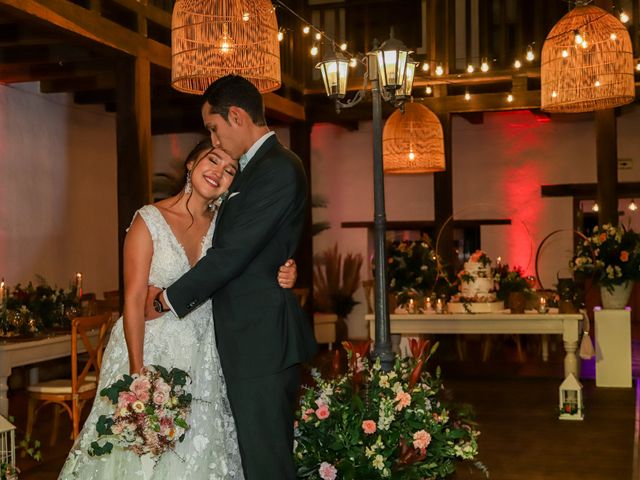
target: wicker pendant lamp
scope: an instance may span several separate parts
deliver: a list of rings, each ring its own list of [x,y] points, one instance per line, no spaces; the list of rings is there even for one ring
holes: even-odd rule
[[[587,6],[578,2],[578,6],[565,15],[553,28],[548,35],[542,48],[541,61],[541,106],[544,111],[568,113],[593,111],[616,107],[632,102],[635,96],[634,79],[634,66],[631,40],[627,29],[617,18],[598,7],[591,5]]]
[[[444,144],[443,129],[436,115],[424,105],[410,102],[404,105],[405,113],[397,109],[386,121],[383,131],[383,152],[384,172],[390,174],[410,174],[439,172],[445,170]]]
[[[250,80],[263,94],[277,89],[281,86],[280,57],[277,22],[274,8],[269,0],[176,0],[172,20],[172,84],[175,89],[188,93],[201,94],[214,80],[229,74],[241,75]]]

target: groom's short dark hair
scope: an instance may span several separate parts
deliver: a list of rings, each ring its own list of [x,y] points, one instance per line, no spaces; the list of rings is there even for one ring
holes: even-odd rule
[[[211,107],[211,112],[221,115],[228,122],[228,114],[230,106],[235,106],[243,109],[248,113],[254,124],[261,126],[266,125],[263,100],[261,95],[257,88],[247,79],[238,75],[227,75],[216,80],[207,88],[202,97],[202,103],[208,103]]]

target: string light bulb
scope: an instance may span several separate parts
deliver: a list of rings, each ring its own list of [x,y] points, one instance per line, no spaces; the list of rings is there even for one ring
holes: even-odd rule
[[[305,25],[303,28],[303,34],[305,34],[306,35],[310,33],[310,27],[309,25]]]
[[[349,65],[351,68],[355,68],[357,65],[357,59],[354,57],[352,57],[349,61]]]
[[[623,10],[621,10],[620,13],[619,17],[621,22],[624,24],[626,24],[630,19],[629,15]]]
[[[425,89],[425,92],[427,95],[431,95],[433,90],[431,86],[427,85]]]
[[[535,59],[535,55],[533,49],[531,45],[529,45],[527,49],[526,56],[526,60],[530,62],[531,62]]]
[[[636,71],[640,71],[640,60],[639,60],[636,65]]]
[[[341,51],[346,51],[347,47],[347,43],[346,42],[342,42],[344,43],[341,43],[339,48],[340,48]]]
[[[250,16],[248,12],[244,12],[242,16],[242,20],[245,22],[247,22],[249,20]]]
[[[284,32],[281,30],[279,30],[277,36],[279,42],[282,42],[284,38]]]
[[[467,67],[467,72],[470,74],[472,74],[475,70],[474,66],[471,64],[470,63]]]
[[[318,31],[315,35],[315,39],[318,40],[318,41],[322,39],[322,34],[319,32]]]
[[[469,101],[471,99],[471,95],[468,90],[465,93],[464,97],[466,101]]]
[[[514,99],[513,94],[508,94],[507,97],[507,102],[512,103]]]
[[[430,67],[428,62],[423,62],[422,67],[422,71],[425,72],[429,71]]]
[[[435,74],[438,76],[439,76],[443,75],[444,71],[442,65],[438,64],[435,70]]]
[[[482,63],[481,64],[481,71],[485,73],[489,71],[489,65],[486,59],[483,59]]]
[[[632,200],[629,204],[627,208],[631,211],[634,212],[639,209],[638,208],[638,207],[633,198]]]
[[[591,209],[592,209],[593,212],[599,212],[599,206],[596,200],[593,205]]]
[[[517,58],[514,62],[514,68],[519,69],[521,68],[522,64],[520,60],[518,59]]]
[[[310,50],[310,53],[312,57],[313,57],[317,56],[318,52],[318,48],[315,44]]]

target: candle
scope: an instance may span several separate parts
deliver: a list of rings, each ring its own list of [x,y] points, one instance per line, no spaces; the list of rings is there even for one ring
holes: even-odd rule
[[[500,265],[501,263],[501,258],[499,255],[497,258],[497,265]]]
[[[5,284],[4,279],[3,277],[0,283],[0,306],[1,308],[4,304],[5,294]]]
[[[427,296],[426,298],[425,296],[423,308],[425,313],[429,313],[433,310],[431,302],[431,298]]]
[[[408,313],[415,313],[415,304],[413,299],[409,299],[408,309]]]
[[[443,299],[439,298],[436,301],[436,305],[435,309],[436,313],[440,314],[444,313],[444,303]]]
[[[539,300],[539,305],[538,309],[539,313],[547,313],[547,305],[546,298],[544,297],[540,297]]]
[[[81,298],[82,296],[82,275],[79,271],[76,275],[76,291],[78,298]]]

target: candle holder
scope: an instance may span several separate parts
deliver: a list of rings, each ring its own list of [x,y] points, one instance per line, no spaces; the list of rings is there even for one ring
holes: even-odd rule
[[[434,310],[431,298],[430,296],[425,296],[423,300],[423,312],[426,314],[433,313]]]
[[[542,297],[539,297],[538,306],[537,311],[538,309],[538,313],[544,314],[548,313],[548,307],[546,299],[544,296],[540,296]]]
[[[437,298],[435,306],[435,313],[438,314],[443,314],[445,311],[445,301],[444,299],[440,297],[441,298]]]

